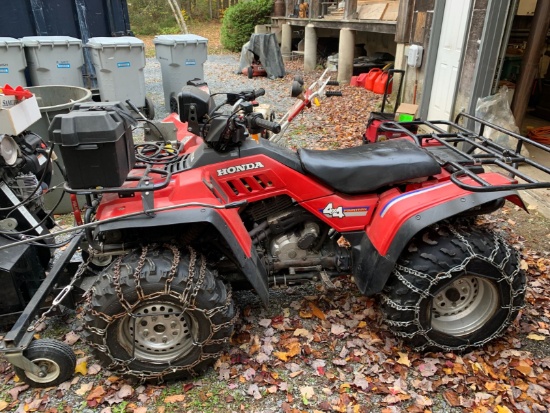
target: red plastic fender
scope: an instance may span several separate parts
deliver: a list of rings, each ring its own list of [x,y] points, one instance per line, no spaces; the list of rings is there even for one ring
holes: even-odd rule
[[[366,232],[357,231],[343,234],[352,245],[353,273],[357,286],[364,295],[373,295],[382,291],[394,267],[395,263],[403,250],[415,234],[429,226],[484,204],[504,198],[523,207],[522,200],[515,190],[496,192],[472,192],[461,189],[449,180],[405,193],[393,189],[382,194],[380,203]],[[487,173],[481,175],[486,181],[496,185],[504,185],[511,182],[508,178],[497,173]]]

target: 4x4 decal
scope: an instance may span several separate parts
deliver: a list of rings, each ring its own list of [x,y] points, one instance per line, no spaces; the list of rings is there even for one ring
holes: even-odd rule
[[[330,218],[340,218],[351,217],[366,216],[368,212],[369,208],[368,206],[350,207],[344,207],[340,206],[334,207],[332,203],[328,203],[324,209],[318,210],[326,216]]]

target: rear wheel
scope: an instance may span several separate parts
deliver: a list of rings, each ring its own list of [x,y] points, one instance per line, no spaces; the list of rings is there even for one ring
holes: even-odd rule
[[[231,296],[224,285],[207,266],[203,257],[198,258],[194,250],[181,252],[174,246],[158,248],[145,248],[116,260],[100,277],[87,300],[85,317],[88,340],[105,366],[117,373],[136,377],[143,380],[185,378],[199,374],[218,358],[232,332],[236,313]]]
[[[525,285],[525,274],[520,270],[518,253],[496,234],[478,227],[462,227],[458,225],[438,224],[423,231],[415,236],[399,259],[383,293],[382,306],[385,321],[395,333],[409,342],[417,349],[444,350],[463,350],[482,345],[503,333],[514,320],[524,303]]]

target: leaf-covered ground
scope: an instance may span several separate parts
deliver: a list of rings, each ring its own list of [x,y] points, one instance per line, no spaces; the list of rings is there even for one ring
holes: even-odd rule
[[[532,207],[530,215],[508,204],[504,210],[481,219],[482,223],[503,232],[512,244],[522,252],[522,268],[529,274],[526,306],[503,337],[478,350],[463,354],[414,352],[395,337],[381,322],[375,299],[360,296],[350,276],[336,280],[336,291],[328,291],[323,284],[275,288],[270,292],[271,306],[265,310],[253,294],[244,292],[237,295],[241,316],[228,350],[205,376],[191,381],[179,381],[162,384],[140,384],[115,376],[99,365],[82,339],[81,310],[49,319],[37,336],[61,339],[73,347],[78,357],[77,368],[73,380],[51,389],[31,389],[17,378],[9,364],[0,358],[0,412],[41,412],[56,413],[97,412],[108,413],[183,412],[451,412],[546,412],[550,403],[550,279],[550,223]],[[345,97],[325,99],[320,107],[314,107],[296,120],[287,135],[289,145],[323,149],[360,145],[369,111],[375,110],[381,98],[365,90],[346,86],[342,88]],[[289,62],[287,69],[291,73],[282,82],[287,88],[292,75],[300,71],[301,62]],[[315,78],[317,72],[306,76],[306,85]]]

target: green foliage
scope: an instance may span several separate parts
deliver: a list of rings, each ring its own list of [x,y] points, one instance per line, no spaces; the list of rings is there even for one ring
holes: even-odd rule
[[[166,0],[130,0],[128,3],[128,8],[130,19],[131,27],[135,34],[140,35],[171,34],[180,32],[173,14]]]
[[[251,0],[238,3],[230,7],[225,11],[222,23],[221,36],[222,45],[228,50],[237,52],[241,50],[242,45],[247,42],[254,31],[255,25],[269,23],[273,5],[273,0]]]

